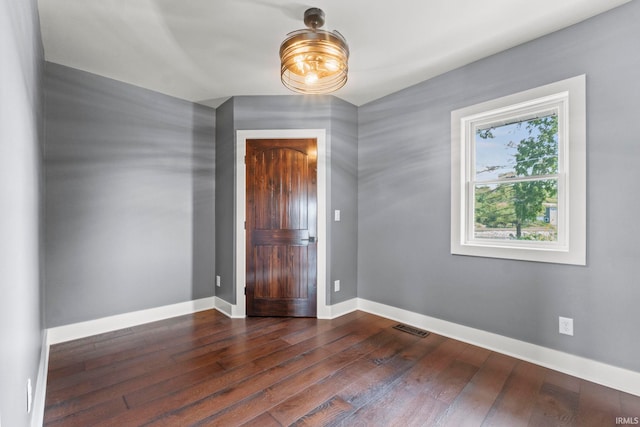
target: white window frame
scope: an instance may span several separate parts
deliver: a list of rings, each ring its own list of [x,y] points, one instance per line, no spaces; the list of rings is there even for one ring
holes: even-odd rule
[[[586,117],[585,74],[561,81],[456,110],[451,112],[451,250],[451,254],[580,265],[586,265]],[[475,179],[475,129],[531,118],[533,114],[552,112],[558,115],[558,173],[554,176],[558,183],[558,238],[556,242],[544,242],[517,240],[478,239],[474,237],[474,204],[472,187]]]

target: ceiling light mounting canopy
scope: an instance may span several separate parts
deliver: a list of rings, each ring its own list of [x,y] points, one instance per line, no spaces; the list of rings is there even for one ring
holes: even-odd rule
[[[319,29],[325,24],[325,14],[320,8],[310,8],[304,12],[304,23],[308,28],[290,32],[280,46],[281,74],[282,83],[288,88],[296,92],[310,94],[322,94],[334,92],[344,86],[347,80],[349,49],[345,38],[337,31],[331,32]]]
[[[305,11],[304,16],[304,22],[307,27],[315,30],[315,29],[319,28],[323,26],[325,22],[325,14],[321,9],[317,8],[310,8]]]

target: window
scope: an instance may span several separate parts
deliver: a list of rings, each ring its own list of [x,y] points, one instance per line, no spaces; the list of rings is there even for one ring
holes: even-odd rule
[[[586,256],[585,219],[586,178],[585,167],[585,75],[460,109],[452,112],[452,153],[451,250],[454,254],[584,265]]]

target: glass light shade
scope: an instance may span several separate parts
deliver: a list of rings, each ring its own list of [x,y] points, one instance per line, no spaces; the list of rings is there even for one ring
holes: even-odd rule
[[[288,88],[296,92],[310,94],[321,94],[334,92],[344,86],[347,81],[349,50],[345,38],[336,31],[332,32],[316,29],[304,29],[290,33],[280,46],[281,74],[282,83]]]

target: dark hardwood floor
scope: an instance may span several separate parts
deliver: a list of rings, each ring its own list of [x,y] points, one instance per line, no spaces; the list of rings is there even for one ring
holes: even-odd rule
[[[45,420],[45,426],[174,426],[211,425],[230,426],[253,425],[263,427],[289,425],[376,426],[611,426],[620,425],[618,417],[640,417],[640,398],[477,347],[434,334],[421,338],[392,328],[397,322],[361,312],[355,312],[333,320],[278,318],[230,319],[215,311],[210,310],[52,346],[50,353]]]

